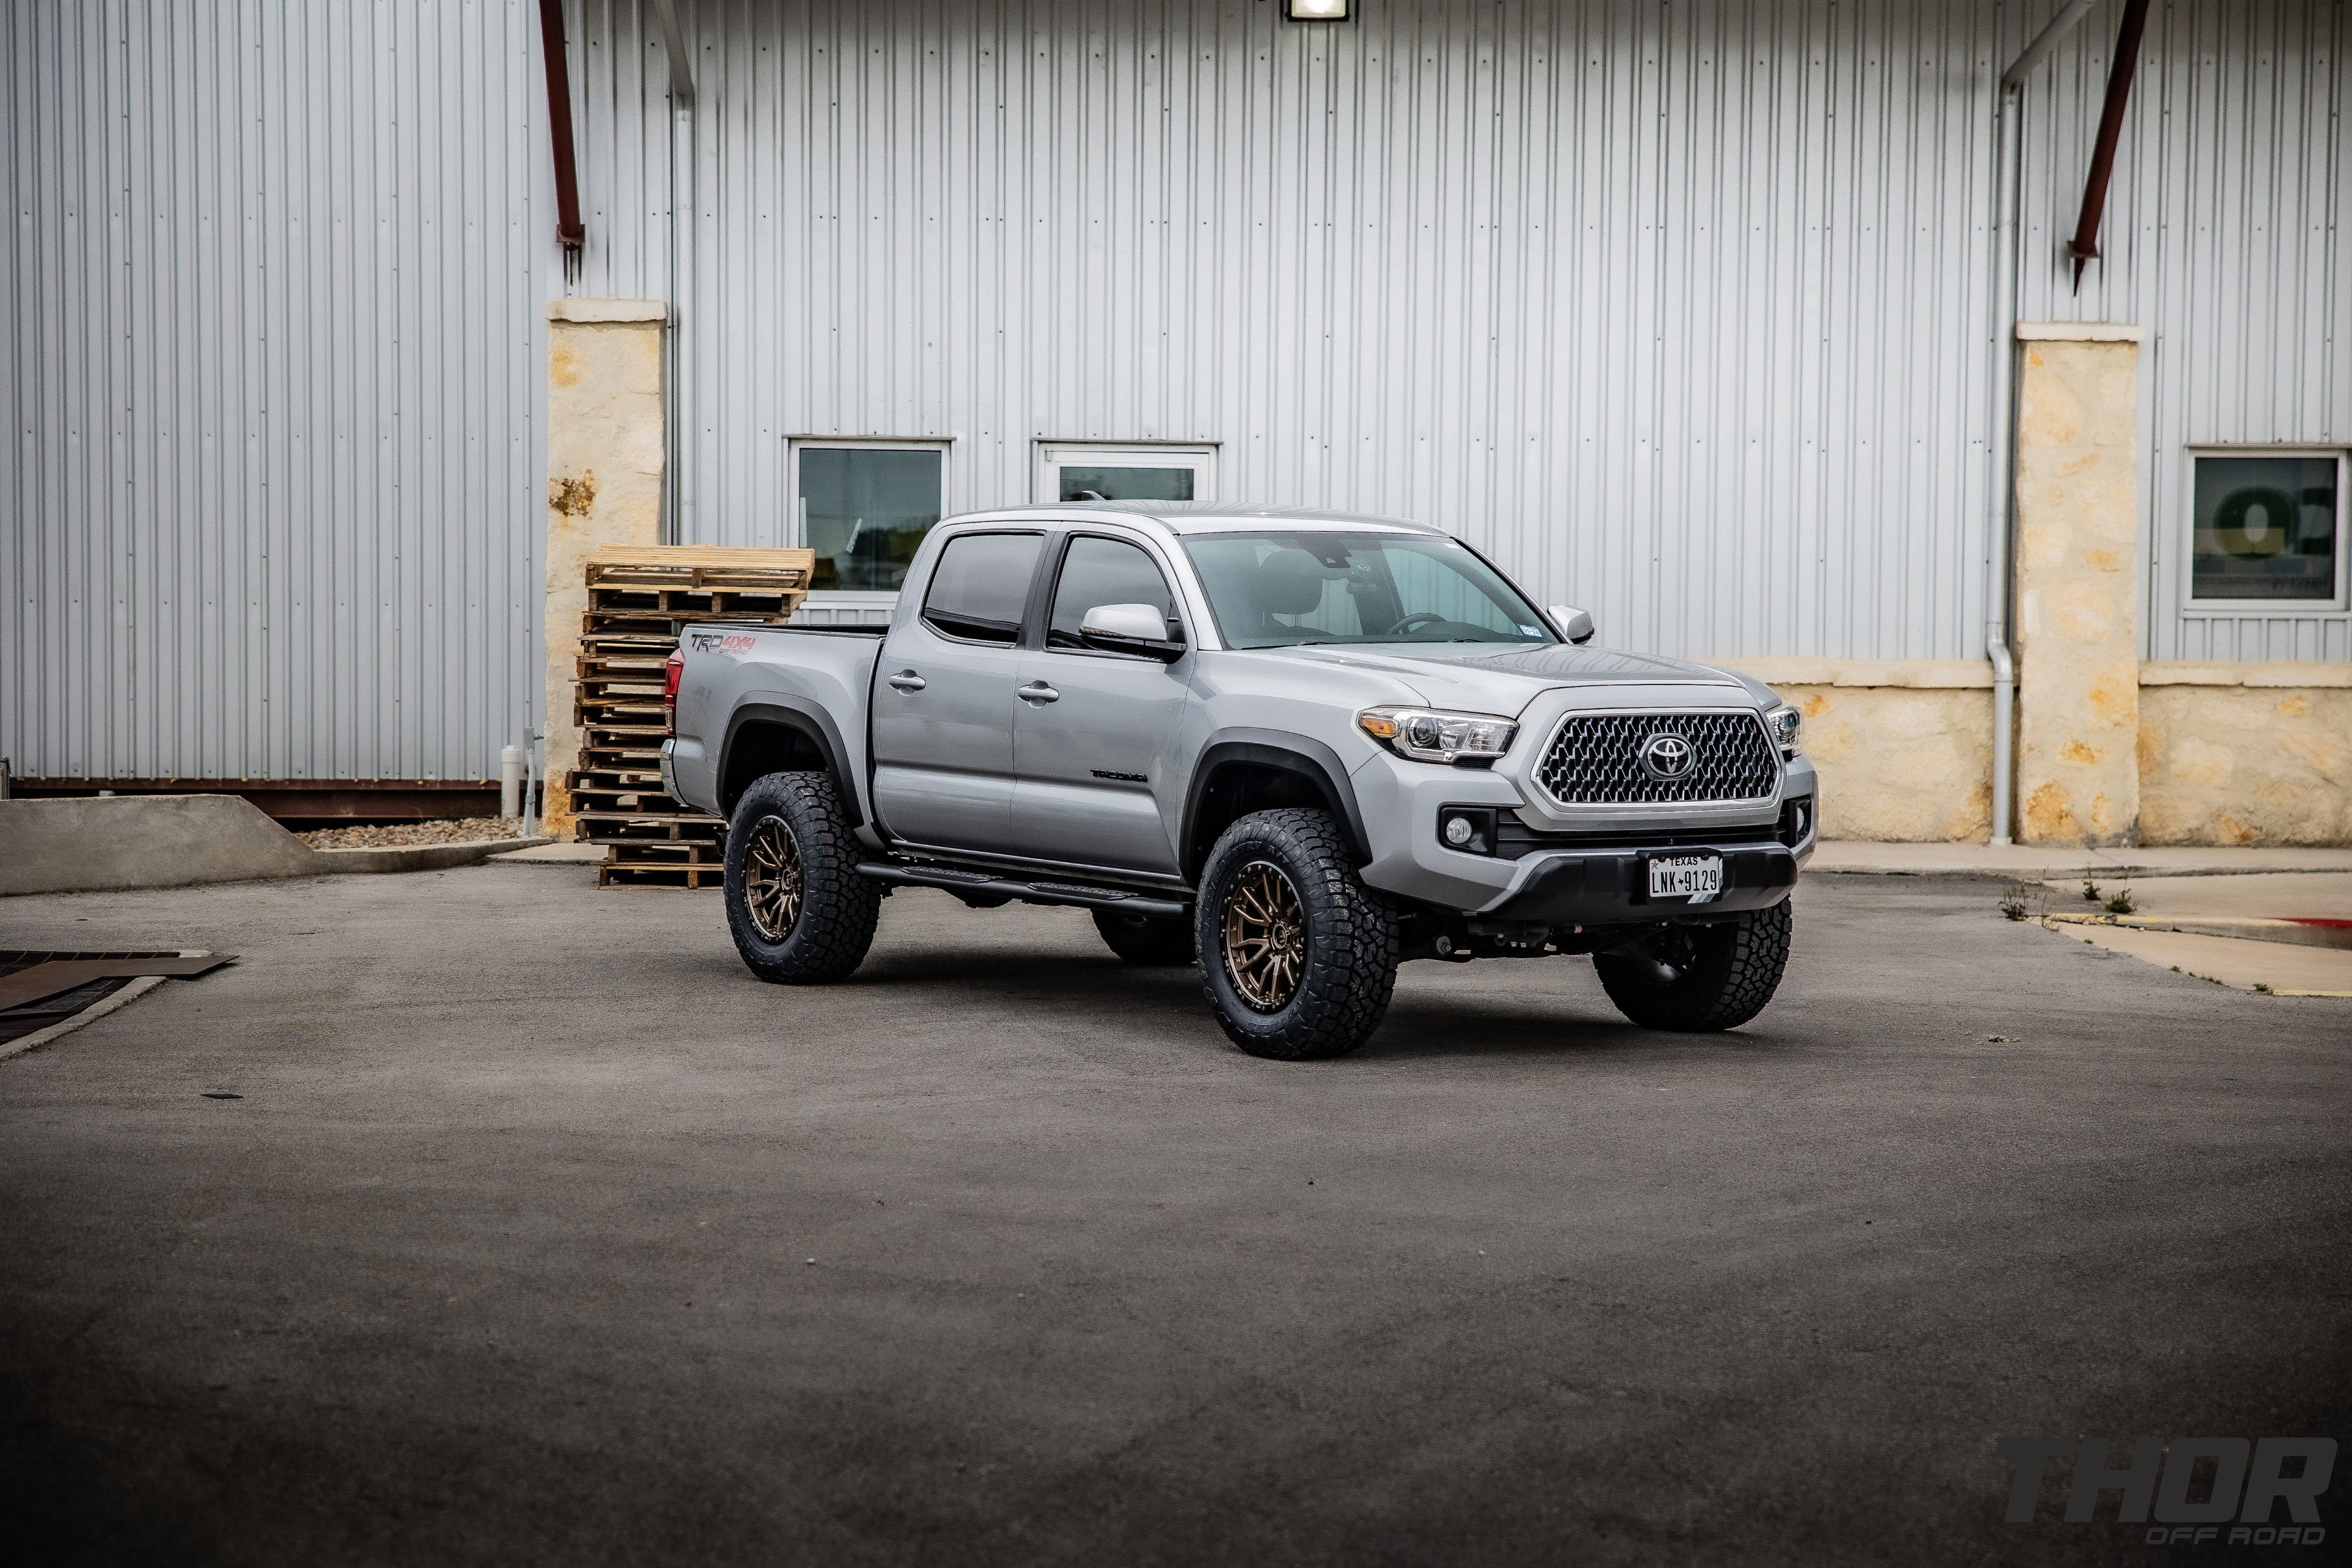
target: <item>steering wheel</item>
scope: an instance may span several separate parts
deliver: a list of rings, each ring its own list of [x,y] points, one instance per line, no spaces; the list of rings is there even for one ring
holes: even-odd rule
[[[1385,634],[1408,634],[1427,625],[1448,623],[1448,616],[1430,612],[1420,612],[1406,615],[1389,627]]]

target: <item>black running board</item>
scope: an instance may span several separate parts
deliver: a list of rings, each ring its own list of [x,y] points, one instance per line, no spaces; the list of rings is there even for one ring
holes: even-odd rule
[[[927,865],[870,862],[857,864],[857,874],[885,883],[938,888],[967,895],[1019,901],[1037,904],[1108,908],[1154,918],[1184,918],[1191,913],[1187,904],[1123,889],[1046,881],[1023,881],[984,873]]]

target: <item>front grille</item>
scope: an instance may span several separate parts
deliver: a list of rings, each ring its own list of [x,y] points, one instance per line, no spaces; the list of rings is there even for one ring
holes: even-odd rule
[[[1779,776],[1776,751],[1757,713],[1744,710],[1736,712],[1614,713],[1570,716],[1562,724],[1536,771],[1537,781],[1558,802],[1570,806],[1668,803],[1703,803],[1757,800],[1770,795]],[[1659,735],[1675,736],[1689,745],[1692,753],[1686,770],[1672,778],[1658,778],[1643,763],[1643,749]]]

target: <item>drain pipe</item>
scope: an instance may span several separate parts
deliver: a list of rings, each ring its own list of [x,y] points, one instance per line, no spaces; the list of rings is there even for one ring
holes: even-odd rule
[[[2022,92],[2005,76],[1996,99],[1997,191],[1992,245],[1995,273],[1993,322],[1998,337],[1991,379],[1990,563],[1985,643],[1993,675],[1991,843],[2003,846],[2012,842],[2013,749],[2015,670],[2011,637],[2012,500],[2014,475],[2015,322],[2018,267],[2016,234],[2021,180]]]
[[[1992,843],[2004,846],[2013,841],[2015,661],[2011,643],[2012,581],[2017,303],[2021,268],[2021,179],[2024,78],[2085,16],[2095,0],[2070,0],[2001,76],[1996,90],[1996,162],[1992,246],[1996,374],[1991,377],[1990,563],[1985,646],[1993,678]]]

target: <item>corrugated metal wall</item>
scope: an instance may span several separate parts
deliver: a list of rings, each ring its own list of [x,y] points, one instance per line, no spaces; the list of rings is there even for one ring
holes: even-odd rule
[[[1217,442],[1225,496],[1402,512],[1455,527],[1553,595],[1590,602],[1612,643],[1685,651],[1963,657],[1977,652],[1983,596],[1988,97],[1999,7],[1883,5],[1372,5],[1344,27],[1291,26],[1261,0],[1159,4],[695,4],[694,222],[680,228],[686,537],[751,544],[784,539],[788,438],[816,434],[950,438],[954,507],[1027,500],[1038,439]],[[589,103],[638,123],[596,206],[655,214],[671,162],[664,57],[630,7],[590,3]],[[583,293],[662,293],[670,257],[654,237],[593,232]]]
[[[626,0],[586,0],[603,71],[587,91],[621,126],[609,210],[665,214],[669,170],[691,170],[693,221],[612,235],[582,291],[663,294],[680,273],[683,528],[691,538],[767,543],[785,538],[788,438],[828,434],[950,438],[953,507],[1027,500],[1038,440],[1216,441],[1226,496],[1409,513],[1456,527],[1552,596],[1591,603],[1612,643],[1681,653],[1969,658],[1982,653],[1989,383],[1991,81],[2059,2],[1382,4],[1338,28],[1283,25],[1273,4],[843,3],[788,6],[698,0],[688,9],[700,97],[688,120],[668,113],[664,57]],[[2347,657],[2347,614],[2219,617],[2181,612],[2190,442],[2347,443],[2352,360],[2331,347],[2351,292],[2334,224],[2352,198],[2340,3],[2179,0],[2157,9],[2106,225],[2108,256],[2074,296],[2064,261],[2121,5],[2097,6],[2030,90],[2023,318],[2116,318],[2151,328],[2146,455],[2150,657]]]
[[[555,252],[530,0],[386,0],[354,7],[118,4],[10,9],[0,24],[12,235],[0,257],[9,315],[0,744],[24,773],[484,777],[533,706],[544,339],[538,301],[559,292],[674,299],[679,532],[693,541],[785,542],[788,439],[822,434],[948,439],[953,507],[1027,500],[1037,440],[1216,442],[1224,495],[1408,513],[1458,528],[1547,593],[1590,604],[1612,644],[1691,653],[1969,658],[1981,653],[1987,511],[1991,80],[2059,0],[1693,0],[1693,4],[1367,0],[1356,24],[1286,26],[1271,0],[680,0],[700,91],[681,117],[647,0],[572,0],[572,53],[590,246],[575,279]],[[2073,295],[2062,265],[2120,4],[2098,6],[2032,89],[2023,316],[2116,318],[2148,325],[2149,653],[2155,656],[2347,658],[2346,614],[2211,618],[2179,612],[2189,442],[2352,440],[2352,361],[2336,345],[2352,293],[2336,225],[2352,202],[2343,5],[2178,0],[2158,7],[2105,233],[2109,256]]]
[[[544,116],[531,7],[504,0],[384,0],[356,5],[119,2],[0,10],[0,165],[12,224],[0,256],[8,352],[0,377],[10,441],[1,456],[0,751],[27,776],[495,778],[499,745],[520,737],[534,695],[543,385]]]
[[[2234,444],[2352,446],[2352,256],[2340,227],[2352,207],[2352,8],[2335,0],[2275,0],[2234,4],[2176,2],[2152,6],[2100,239],[2105,258],[2084,270],[2078,295],[2064,250],[2074,226],[2117,29],[2118,5],[2099,6],[2080,36],[2030,86],[2021,318],[2131,321],[2149,329],[2142,381],[2147,657],[2201,660],[2352,659],[2352,612],[2185,611],[2194,446]]]

